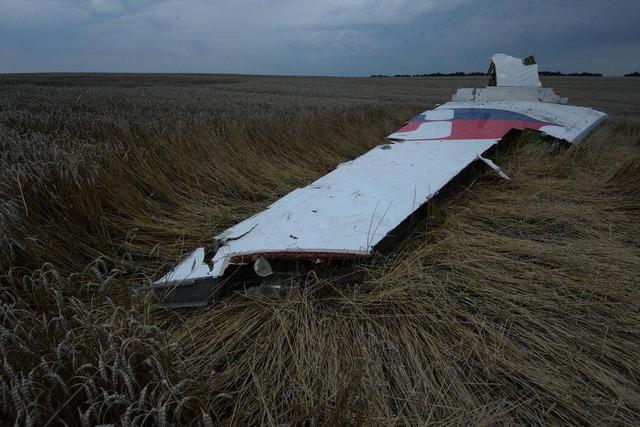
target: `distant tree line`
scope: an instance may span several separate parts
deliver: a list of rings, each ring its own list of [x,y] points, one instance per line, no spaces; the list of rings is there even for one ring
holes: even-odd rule
[[[369,77],[456,77],[479,76],[488,76],[488,73],[480,72],[462,72],[444,73],[439,72],[435,73],[415,74],[402,74],[388,75],[380,74],[372,75]],[[556,71],[541,71],[538,73],[542,76],[560,76],[583,77],[603,77],[603,74],[599,73],[591,73],[587,72],[577,73],[564,73]],[[635,77],[640,76],[640,73],[636,72],[631,74],[627,74],[626,76],[631,76]]]
[[[640,77],[640,72],[632,72],[634,73],[625,74],[624,77]]]
[[[445,73],[438,72],[436,73],[414,74],[404,74],[386,75],[382,74],[372,75],[369,77],[453,77],[476,76],[486,76],[489,74],[482,72],[473,72],[467,73],[463,72]]]
[[[577,73],[564,73],[556,71],[541,71],[540,70],[539,75],[544,76],[561,76],[584,77],[603,77],[603,74],[599,73],[591,73],[587,72]]]

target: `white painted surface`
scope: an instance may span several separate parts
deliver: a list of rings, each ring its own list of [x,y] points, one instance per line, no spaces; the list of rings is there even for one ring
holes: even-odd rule
[[[522,59],[503,54],[495,54],[492,59],[496,69],[496,82],[497,86],[515,86],[540,87],[541,85],[538,74],[538,64],[528,65],[524,65]]]
[[[439,120],[451,120],[454,114],[453,110],[449,109],[442,107],[444,108],[439,108],[434,110],[426,111],[423,114],[426,120],[438,121]]]
[[[261,213],[225,231],[216,239],[223,239],[249,227],[253,230],[241,238],[226,243],[233,253],[256,253],[268,251],[344,251],[358,253],[366,253],[412,212],[426,201],[455,175],[495,142],[491,140],[478,141],[436,141],[414,142],[380,146],[326,175],[305,188],[295,191],[292,197],[287,196],[277,201]]]
[[[398,132],[387,138],[391,139],[403,140],[410,139],[440,139],[449,137],[451,134],[452,126],[452,122],[448,121],[435,121],[431,122],[425,122],[419,125],[418,129],[411,132]],[[434,110],[424,113],[426,114],[439,112],[438,110]]]
[[[228,229],[215,239],[226,242],[215,254],[213,270],[203,263],[197,264],[204,252],[202,248],[172,272],[158,282],[182,280],[199,275],[217,277],[223,274],[231,257],[244,254],[257,254],[268,252],[329,252],[367,255],[377,243],[421,205],[426,202],[454,176],[496,142],[495,140],[468,140],[464,141],[423,141],[379,146],[353,161],[347,163],[304,188],[296,190],[277,201],[262,212]]]

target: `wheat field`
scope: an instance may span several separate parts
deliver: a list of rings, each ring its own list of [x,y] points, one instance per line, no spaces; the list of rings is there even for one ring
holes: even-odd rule
[[[400,249],[357,266],[347,277],[309,275],[301,289],[280,300],[238,290],[207,309],[168,311],[157,308],[143,289],[194,248],[211,241],[212,236],[378,144],[409,117],[446,100],[457,87],[484,86],[485,78],[333,78],[209,75],[40,75],[0,75],[0,390],[2,423],[21,425],[214,425],[292,424],[407,425],[580,424],[639,425],[640,416],[640,80],[628,78],[547,78],[544,83],[575,103],[608,112],[611,118],[582,144],[565,149],[531,132],[518,134],[496,160],[513,179],[509,182],[485,175],[443,203],[444,221],[420,223]]]

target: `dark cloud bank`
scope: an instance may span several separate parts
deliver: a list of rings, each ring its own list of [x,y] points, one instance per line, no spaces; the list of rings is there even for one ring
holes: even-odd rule
[[[484,70],[491,53],[500,52],[523,56],[532,52],[545,70],[601,72],[609,76],[640,70],[640,0],[531,0],[448,0],[405,1],[401,0],[247,0],[225,1],[185,0],[1,0],[0,5],[0,72],[80,71],[190,72],[270,74],[341,75],[400,74]]]

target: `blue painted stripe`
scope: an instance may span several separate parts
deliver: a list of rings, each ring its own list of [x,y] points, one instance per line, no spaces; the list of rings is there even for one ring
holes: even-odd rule
[[[454,116],[452,120],[496,120],[517,121],[521,121],[539,123],[547,123],[523,114],[506,110],[483,108],[454,108]],[[430,120],[425,120],[424,115],[418,115],[408,121],[411,122],[424,122]]]
[[[454,116],[453,120],[495,120],[518,121],[522,121],[544,123],[544,122],[523,114],[506,110],[478,108],[457,108],[452,110],[454,111]]]
[[[408,121],[408,123],[417,122],[424,122],[428,120],[425,120],[425,115],[419,115],[412,118]]]

